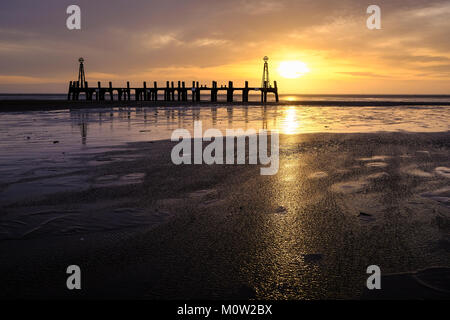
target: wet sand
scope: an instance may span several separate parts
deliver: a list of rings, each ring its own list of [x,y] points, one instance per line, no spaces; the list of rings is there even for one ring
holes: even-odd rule
[[[87,183],[66,192],[46,193],[35,197],[3,204],[0,222],[0,270],[2,298],[70,298],[227,299],[356,299],[449,298],[450,282],[450,133],[305,134],[280,136],[280,169],[276,176],[260,176],[258,166],[240,165],[173,165],[170,159],[171,141],[129,143],[128,149],[84,156],[99,163],[66,176],[84,176]],[[381,292],[364,290],[367,277],[366,267],[374,264],[380,266],[383,275]],[[82,272],[82,291],[67,291],[65,269],[72,264],[80,265]],[[101,163],[103,159],[124,156],[130,160]]]

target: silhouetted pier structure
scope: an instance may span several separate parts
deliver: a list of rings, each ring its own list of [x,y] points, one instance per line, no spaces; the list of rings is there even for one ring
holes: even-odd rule
[[[229,81],[227,85],[222,85],[219,87],[216,81],[212,81],[211,87],[204,85],[200,85],[198,81],[193,81],[192,86],[187,87],[185,81],[178,81],[176,85],[172,82],[167,81],[165,87],[158,87],[157,82],[153,82],[153,86],[147,86],[147,82],[144,81],[142,87],[130,87],[130,82],[127,82],[127,87],[113,87],[112,82],[106,87],[102,87],[101,82],[98,82],[96,87],[89,87],[88,82],[80,83],[80,81],[70,81],[68,93],[68,100],[72,100],[76,101],[80,100],[80,94],[84,94],[87,101],[98,101],[113,100],[116,96],[118,101],[128,101],[132,100],[141,101],[157,101],[161,96],[164,101],[197,102],[201,102],[202,93],[209,93],[210,98],[208,101],[213,102],[217,102],[219,93],[224,93],[227,102],[234,102],[234,96],[236,92],[242,92],[242,102],[249,102],[249,92],[259,92],[261,96],[261,102],[267,102],[268,94],[274,94],[276,103],[279,101],[277,82],[275,80],[273,88],[268,81],[264,81],[261,87],[249,87],[248,81],[245,81],[244,87],[234,87],[233,81]]]

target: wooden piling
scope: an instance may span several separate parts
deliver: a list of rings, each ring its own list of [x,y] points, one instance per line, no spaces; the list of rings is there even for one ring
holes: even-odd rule
[[[113,101],[113,94],[112,83],[110,80],[109,85],[109,90],[108,90],[110,94],[110,100]]]
[[[199,102],[201,101],[201,92],[199,83],[197,80],[196,85],[196,92],[195,90],[196,96],[196,101]]]
[[[158,88],[157,83],[158,82],[154,81],[154,101],[157,101],[158,99]]]
[[[233,102],[233,82],[231,81],[229,81],[227,92],[227,102]]]
[[[175,101],[175,94],[174,83],[175,82],[171,81],[171,100],[174,101]]]
[[[248,81],[245,81],[245,86],[242,93],[242,101],[244,102],[248,102],[249,89],[248,86]]]
[[[67,100],[71,100],[71,96],[73,91],[72,84],[72,80],[71,82],[70,80],[68,93]]]
[[[279,102],[278,89],[277,85],[277,81],[274,81],[274,87],[275,91],[274,89],[275,98],[277,103]]]
[[[95,93],[97,101],[104,101],[106,92],[110,94],[110,100],[114,101],[114,92],[117,90],[118,100],[131,100],[131,90],[135,91],[135,100],[154,101],[158,101],[158,91],[164,90],[164,101],[188,101],[188,91],[191,91],[191,98],[193,102],[200,102],[202,93],[206,92],[210,93],[210,102],[217,102],[219,92],[226,92],[226,101],[230,103],[234,101],[234,92],[242,92],[242,102],[246,104],[249,100],[249,95],[250,91],[259,91],[261,95],[261,102],[266,103],[268,94],[274,94],[276,102],[279,102],[278,87],[276,80],[273,84],[273,88],[268,82],[264,82],[262,88],[250,88],[247,80],[243,87],[234,87],[233,81],[229,81],[227,85],[219,85],[214,80],[209,88],[207,85],[201,85],[199,81],[192,81],[192,87],[188,88],[184,81],[178,81],[175,88],[175,81],[166,81],[166,87],[159,89],[155,80],[153,88],[148,88],[145,80],[142,87],[130,87],[130,83],[128,80],[126,87],[114,87],[110,81],[108,87],[102,89],[100,81],[97,84],[97,88],[89,88],[89,84],[86,80],[83,85],[78,81],[69,81],[69,86],[67,96],[67,100],[80,100],[80,94],[85,94],[86,100],[92,100]],[[178,93],[175,98],[175,91]]]
[[[182,101],[187,101],[187,89],[184,81],[182,81]]]
[[[217,83],[216,81],[212,81],[211,98],[211,102],[216,102],[217,100]]]
[[[101,97],[101,83],[102,82],[98,81],[97,88],[96,96],[96,100],[98,101],[102,100]]]

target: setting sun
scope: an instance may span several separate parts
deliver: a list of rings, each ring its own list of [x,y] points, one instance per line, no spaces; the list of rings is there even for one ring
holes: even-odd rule
[[[285,78],[292,79],[298,78],[302,76],[310,71],[306,64],[304,62],[300,61],[282,61],[279,66],[278,71],[281,76]]]

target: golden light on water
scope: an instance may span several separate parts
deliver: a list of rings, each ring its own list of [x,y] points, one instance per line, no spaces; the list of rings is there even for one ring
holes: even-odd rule
[[[282,61],[280,64],[278,69],[278,73],[284,78],[290,79],[294,79],[298,78],[302,76],[310,71],[308,67],[304,62],[295,60],[291,60],[293,61]]]
[[[284,115],[281,121],[279,131],[285,134],[293,134],[298,133],[300,125],[300,123],[299,118],[297,113],[297,109],[294,105],[285,110]]]

